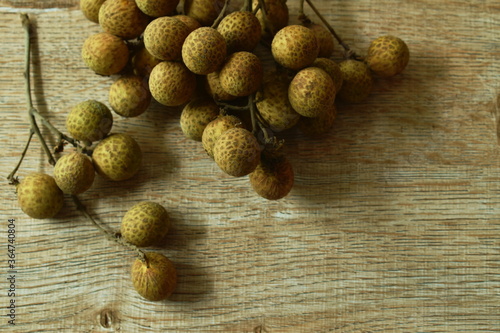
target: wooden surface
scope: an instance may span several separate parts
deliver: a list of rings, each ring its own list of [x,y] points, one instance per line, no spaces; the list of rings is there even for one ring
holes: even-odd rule
[[[113,78],[96,76],[82,64],[79,54],[84,38],[101,29],[82,16],[76,0],[28,1],[0,0],[0,50],[1,174],[4,179],[0,199],[2,226],[0,234],[1,332],[475,332],[500,332],[500,153],[499,145],[500,99],[500,3],[496,1],[387,1],[315,1],[316,5],[350,45],[363,53],[373,38],[390,33],[405,39],[411,51],[411,60],[403,75],[387,80],[377,80],[373,94],[364,104],[340,105],[338,119],[330,136],[314,141],[293,130],[285,135],[286,149],[296,172],[296,184],[288,197],[273,203],[254,195],[246,177],[236,179],[224,175],[204,153],[199,143],[183,138],[178,121],[180,111],[155,104],[145,115],[134,119],[116,119],[113,131],[131,133],[144,149],[145,161],[139,176],[120,184],[98,179],[92,190],[80,197],[92,213],[111,228],[117,228],[126,209],[140,200],[154,200],[167,206],[174,223],[164,248],[153,249],[171,257],[179,271],[179,286],[171,300],[157,303],[145,301],[134,291],[128,274],[134,255],[103,237],[76,209],[68,197],[65,208],[55,219],[33,220],[24,215],[17,206],[14,190],[5,179],[15,165],[29,132],[22,75],[24,45],[19,12],[28,11],[36,25],[32,72],[36,107],[61,129],[71,106],[88,98],[107,102],[107,92]],[[8,325],[7,219],[16,219],[16,326]],[[22,178],[31,171],[52,172],[36,139],[18,174]],[[292,22],[296,22],[297,1],[289,0]],[[341,59],[338,47],[334,59]]]

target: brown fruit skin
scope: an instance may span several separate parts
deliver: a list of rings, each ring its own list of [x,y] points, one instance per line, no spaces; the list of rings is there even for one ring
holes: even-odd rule
[[[219,101],[228,101],[236,99],[237,97],[230,94],[225,91],[222,87],[220,83],[220,72],[216,71],[205,76],[205,89],[208,94],[213,97],[214,100]]]
[[[146,80],[139,76],[131,76],[123,76],[118,79],[110,86],[109,95],[109,103],[113,110],[119,115],[125,117],[135,117],[140,115],[146,111],[151,103],[152,97]]]
[[[262,37],[266,40],[270,40],[277,32],[283,28],[288,25],[289,19],[289,11],[285,1],[281,0],[264,0],[266,10],[267,26],[262,10],[260,9],[256,12],[256,16],[259,21],[261,25],[262,33]],[[253,10],[258,6],[259,0],[253,0],[252,5]]]
[[[149,88],[154,99],[165,106],[179,106],[189,101],[196,89],[196,77],[183,63],[164,61],[154,67],[149,78]]]
[[[253,172],[249,176],[250,183],[255,192],[262,197],[269,200],[278,200],[286,196],[292,189],[294,182],[294,172],[291,164],[285,156],[277,156],[263,155],[263,156],[259,164]]]
[[[184,0],[184,11],[185,15],[192,17],[198,21],[203,26],[210,26],[215,20],[219,14],[224,4],[224,0]]]
[[[69,113],[66,120],[66,128],[72,138],[85,142],[83,143],[88,143],[100,140],[110,132],[113,124],[113,117],[111,112],[107,106],[100,102],[93,100],[89,100],[80,103],[74,106]]]
[[[54,166],[54,179],[59,188],[65,193],[72,195],[80,194],[88,190],[92,186],[95,176],[95,170],[89,157],[83,153],[77,152],[73,152],[60,157]]]
[[[278,31],[274,37],[271,44],[271,51],[276,62],[282,66],[294,70],[299,70],[312,64],[317,57],[319,52],[319,44],[313,31],[301,25],[289,25]]]
[[[170,220],[166,209],[161,205],[155,202],[148,201],[144,201],[138,203],[129,209],[123,217],[122,219],[120,231],[122,236],[126,241],[139,247],[145,247],[155,245],[167,234],[170,227]]]
[[[259,20],[256,17],[253,13],[244,11],[237,11],[229,14],[221,21],[217,28],[217,30],[225,39],[227,46],[228,53],[231,53],[239,51],[251,51],[256,47],[260,40],[262,32]]]
[[[134,0],[106,0],[102,5],[99,11],[99,23],[104,31],[124,39],[133,39],[139,37],[143,32],[151,19],[138,8]]]
[[[177,284],[177,272],[172,262],[162,254],[154,252],[149,252],[145,254],[147,263],[144,262],[137,258],[132,265],[131,270],[131,278],[135,289],[141,296],[150,301],[160,301],[169,297],[175,289]]]
[[[181,51],[184,41],[189,33],[189,28],[183,23],[177,19],[165,16],[167,17],[160,17],[149,23],[144,32],[144,44],[149,53],[155,57],[162,60],[172,61],[181,59]]]
[[[305,134],[311,137],[316,138],[320,137],[325,134],[329,132],[332,128],[335,122],[337,112],[335,104],[333,104],[328,108],[317,117],[312,118],[310,117],[301,117],[301,118],[298,124],[299,129]]]
[[[227,58],[220,71],[219,75],[221,86],[226,92],[234,96],[247,96],[257,91],[261,86],[263,79],[263,67],[261,61],[255,54],[245,51],[241,51],[232,54]]]
[[[149,16],[154,17],[158,17],[170,15],[174,12],[176,8],[179,3],[179,0],[135,0],[138,8],[144,13]]]
[[[171,17],[177,19],[182,22],[188,27],[190,32],[191,32],[201,27],[201,25],[195,18],[185,15],[176,15]]]
[[[134,74],[140,76],[145,77],[149,77],[152,70],[157,64],[161,62],[161,60],[155,57],[144,47],[139,48],[132,58],[132,65]]]
[[[223,116],[220,116],[208,123],[203,132],[202,136],[202,140],[203,148],[212,159],[214,155],[213,148],[220,135],[231,128],[238,127],[242,128],[243,124],[241,120],[237,117],[232,115],[227,115]]]
[[[350,103],[358,103],[363,101],[368,98],[373,86],[373,77],[367,65],[362,62],[350,59],[342,61],[339,65],[342,73],[343,81],[342,86],[337,95],[341,100]]]
[[[83,60],[87,67],[88,67],[96,73],[102,75],[111,75],[119,73],[126,65],[129,59],[129,51],[127,46],[121,38],[105,32],[92,35],[84,41],[81,54]]]
[[[214,159],[218,166],[227,174],[234,177],[241,177],[247,175],[255,170],[260,161],[261,151],[259,143],[253,134],[249,131],[243,128],[238,127],[234,127],[222,133],[217,140],[213,148]]]
[[[120,181],[129,179],[135,175],[139,170],[142,162],[142,152],[140,147],[136,141],[130,136],[126,134],[112,134],[98,143],[93,151],[92,158],[95,170],[101,176],[113,181]]]
[[[305,117],[317,117],[333,104],[335,99],[335,87],[332,79],[326,72],[319,68],[315,67],[309,67],[299,71],[291,81],[288,91],[288,95],[290,103],[296,112]]]
[[[342,86],[343,80],[342,73],[340,69],[340,66],[334,61],[330,59],[326,58],[317,58],[313,63],[311,66],[320,68],[324,70],[327,74],[329,74],[332,79],[334,83],[335,89],[335,94],[339,91]]]
[[[334,36],[322,25],[313,23],[306,26],[313,31],[317,39],[319,46],[319,50],[318,57],[327,58],[331,57],[333,53],[334,49]]]
[[[201,142],[203,133],[207,125],[213,120],[218,117],[220,110],[218,105],[210,98],[198,98],[191,101],[183,108],[180,118],[180,123],[181,129],[185,136],[193,140]]]
[[[98,23],[99,10],[101,6],[104,2],[106,0],[80,0],[80,8],[85,17],[89,20],[93,22]]]
[[[289,101],[288,95],[289,81],[285,76],[274,73],[266,77],[262,89],[257,92],[256,97],[256,106],[261,116],[267,123],[272,131],[279,132],[286,130],[294,126],[299,121],[300,115],[292,107]]]
[[[186,66],[191,71],[196,74],[202,75],[206,75],[219,69],[226,56],[226,43],[224,38],[217,30],[210,27],[201,27],[190,33],[186,38],[182,47],[182,59]]]
[[[32,173],[26,177],[16,186],[16,190],[19,204],[24,213],[33,218],[39,219],[52,218],[60,211],[64,203],[64,197],[63,193],[56,183],[53,177],[43,173]]]
[[[407,44],[401,39],[394,36],[388,35],[379,37],[372,42],[369,47],[365,59],[366,63],[374,73],[381,77],[390,77],[401,73],[408,64],[410,55]]]

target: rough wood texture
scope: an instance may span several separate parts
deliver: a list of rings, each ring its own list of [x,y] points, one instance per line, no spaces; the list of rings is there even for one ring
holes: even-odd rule
[[[122,214],[138,200],[154,200],[167,206],[175,225],[161,251],[176,263],[180,285],[170,301],[156,303],[145,301],[133,290],[128,271],[134,255],[105,238],[77,212],[68,197],[65,210],[54,220],[32,220],[17,208],[14,190],[4,179],[0,199],[3,222],[0,236],[1,332],[455,332],[500,332],[500,161],[498,139],[500,115],[500,8],[497,1],[367,1],[315,1],[318,8],[356,50],[364,51],[372,39],[383,34],[396,34],[408,42],[412,59],[403,75],[387,80],[379,80],[369,100],[359,105],[339,105],[338,120],[331,134],[320,140],[309,139],[294,131],[286,135],[286,148],[296,171],[296,184],[289,197],[273,203],[259,198],[251,191],[247,178],[236,179],[225,176],[204,153],[199,143],[184,139],[178,123],[179,111],[155,105],[144,115],[134,119],[115,118],[114,132],[124,131],[136,137],[146,153],[141,175],[120,184],[98,180],[92,190],[81,197],[92,213],[112,228],[118,228]],[[100,28],[85,20],[78,8],[78,0],[28,1],[0,1],[0,34],[2,38],[0,89],[1,134],[1,173],[4,178],[15,165],[28,134],[23,77],[23,36],[18,11],[32,11],[36,29],[33,53],[33,76],[36,107],[62,129],[66,114],[73,105],[90,97],[107,103],[107,90],[113,78],[94,76],[79,59],[81,43]],[[7,325],[7,221],[16,218],[16,326]],[[31,171],[52,172],[35,139],[18,176],[22,177]],[[292,22],[296,22],[297,1],[289,0]]]

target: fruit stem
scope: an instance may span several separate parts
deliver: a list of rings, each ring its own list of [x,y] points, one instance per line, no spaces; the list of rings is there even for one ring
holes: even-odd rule
[[[337,41],[344,49],[346,58],[349,58],[360,61],[363,59],[358,55],[350,48],[348,44],[345,43],[319,11],[312,2],[312,0],[305,0],[318,17],[334,37]],[[311,22],[309,18],[304,14],[303,9],[299,19],[303,22]],[[303,0],[300,1],[303,2]]]
[[[268,29],[272,37],[273,36],[275,35],[275,31],[274,27],[270,21],[268,20],[267,13],[268,15],[267,10],[265,6],[264,0],[258,0],[261,11],[262,9],[263,19],[265,24]]]
[[[72,198],[76,205],[78,210],[98,228],[108,239],[113,241],[125,247],[134,251],[138,256],[140,260],[147,264],[145,253],[136,246],[128,242],[124,239],[118,234],[112,232],[104,227],[91,216],[87,210],[85,206],[76,195],[71,195]]]
[[[26,143],[25,147],[17,164],[13,170],[7,177],[8,181],[9,179],[9,184],[13,185],[17,185],[19,182],[15,176],[14,178],[14,176],[21,165],[23,160],[26,155],[28,149],[33,136],[36,133],[30,129],[29,137]]]
[[[245,0],[242,8],[241,11],[245,11],[252,12],[252,0]]]
[[[211,27],[212,28],[216,30],[219,24],[225,16],[225,13],[229,4],[230,0],[225,0],[224,5],[221,11],[216,19],[213,23]]]

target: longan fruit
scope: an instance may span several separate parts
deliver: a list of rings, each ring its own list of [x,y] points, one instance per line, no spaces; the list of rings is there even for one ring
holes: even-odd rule
[[[226,55],[226,42],[224,38],[217,30],[210,27],[201,27],[190,33],[185,40],[182,49],[182,59],[188,69],[195,74],[206,75],[219,69],[220,65],[224,62]]]
[[[111,112],[107,106],[100,102],[95,100],[87,100],[76,105],[69,111],[66,121],[66,128],[72,138],[83,142],[87,145],[92,142],[100,140],[106,136],[111,130],[113,123],[113,117]]]
[[[410,55],[408,46],[403,40],[394,36],[388,35],[379,37],[372,41],[369,47],[365,58],[365,62],[374,73],[381,77],[390,77],[401,73],[408,64]]]
[[[125,117],[135,117],[140,115],[146,111],[151,103],[152,97],[146,80],[140,76],[126,75],[128,76],[123,76],[118,79],[110,86],[109,95],[109,103],[112,109],[119,115]]]
[[[165,106],[179,106],[189,101],[196,89],[196,77],[182,62],[177,62],[163,61],[154,67],[149,78],[149,88],[154,99]]]
[[[261,86],[263,78],[263,67],[259,58],[253,53],[245,51],[241,51],[231,54],[225,61],[219,73],[221,87],[228,93],[234,96],[247,96],[257,91]]]
[[[43,173],[32,173],[24,178],[16,187],[18,202],[21,209],[30,217],[38,219],[52,218],[60,211],[64,203],[64,196],[62,190],[57,185],[53,177]]]
[[[139,9],[134,0],[106,0],[101,6],[99,12],[99,23],[104,31],[127,40],[139,37],[143,32],[151,19]]]
[[[149,53],[158,59],[170,61],[180,60],[182,47],[185,40],[189,33],[189,28],[179,20],[171,17],[166,16],[157,18],[148,24],[144,32],[144,44]]]
[[[131,277],[134,288],[144,298],[151,301],[160,301],[169,297],[175,289],[177,284],[177,273],[174,265],[168,258],[161,254],[156,252],[147,252],[145,255],[146,258],[145,262],[139,259],[135,260],[131,268]]]
[[[123,39],[106,32],[102,32],[89,36],[83,43],[81,55],[83,60],[86,65],[97,74],[109,76],[120,72],[126,65],[129,59],[129,50]]]
[[[315,33],[311,30],[301,25],[289,25],[278,31],[272,40],[271,47],[272,54],[276,62],[282,66],[294,70],[299,70],[312,64],[317,57],[319,52],[319,45]]]
[[[144,201],[136,204],[128,210],[122,219],[120,231],[122,236],[126,241],[139,247],[145,247],[157,244],[168,232],[170,225],[170,220],[166,209],[161,205],[155,202],[148,201]]]
[[[87,155],[76,151],[64,155],[60,158],[57,161],[54,168],[54,179],[59,188],[66,194],[74,195],[82,193],[88,190],[92,186],[95,176],[95,170],[91,160]]]

